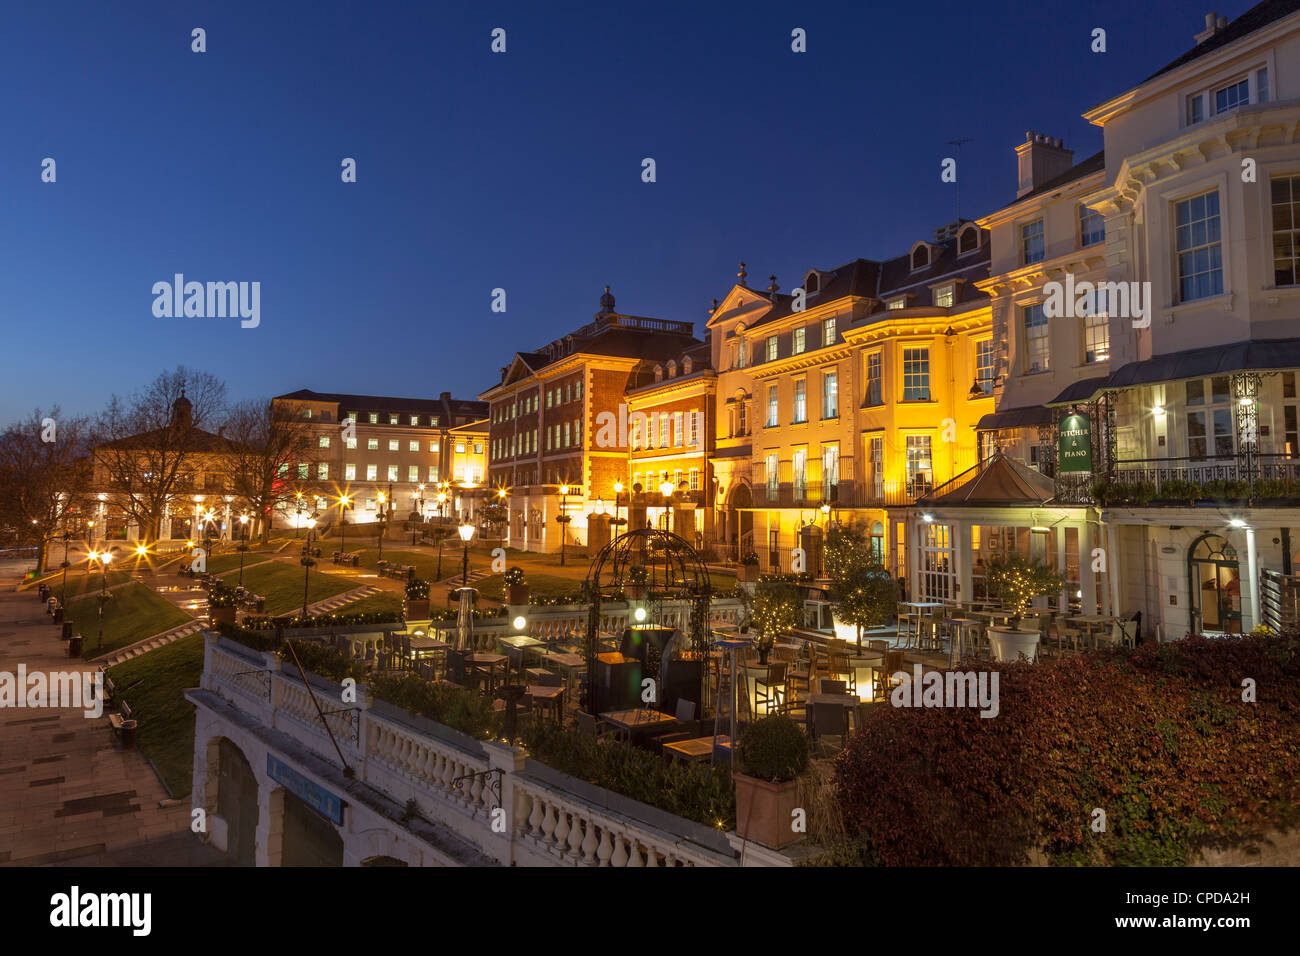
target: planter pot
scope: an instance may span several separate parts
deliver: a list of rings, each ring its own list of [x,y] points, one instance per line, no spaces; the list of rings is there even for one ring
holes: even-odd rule
[[[236,607],[209,607],[209,613],[211,624],[224,623],[235,623],[236,619],[237,611]]]
[[[528,585],[524,583],[508,585],[508,599],[507,603],[512,606],[520,606],[529,604],[530,596]]]
[[[793,811],[797,808],[797,781],[775,783],[737,773],[733,777],[736,795],[736,833],[743,839],[752,841],[770,849],[778,850],[802,840],[805,835],[792,830]]]
[[[755,565],[741,565],[739,571],[739,580],[743,582],[750,583],[757,582],[760,572],[759,566]]]
[[[627,584],[624,589],[628,600],[640,600],[644,598],[646,593],[646,585],[642,584]]]
[[[407,620],[424,620],[429,618],[430,614],[430,601],[428,598],[422,599],[413,599],[407,598],[405,602],[405,616]]]
[[[1028,661],[1036,661],[1040,636],[1038,629],[1026,629],[1003,627],[989,627],[988,637],[994,660],[1000,662],[1014,662],[1020,660],[1022,656]]]

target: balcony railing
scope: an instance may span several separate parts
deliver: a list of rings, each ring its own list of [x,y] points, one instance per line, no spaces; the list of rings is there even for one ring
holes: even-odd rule
[[[754,490],[754,507],[789,508],[818,508],[828,503],[833,508],[859,508],[905,506],[913,504],[918,497],[932,490],[932,486],[924,481],[871,483],[866,485],[842,480],[838,484],[830,486],[808,484],[802,486],[786,483],[774,486],[765,484],[757,485]]]
[[[1066,473],[1056,476],[1056,498],[1061,503],[1088,504],[1094,501],[1092,490],[1094,484],[1107,476],[1111,482],[1127,485],[1148,485],[1152,499],[1181,499],[1200,496],[1186,494],[1186,488],[1170,488],[1173,483],[1189,483],[1201,488],[1216,482],[1238,482],[1250,486],[1244,494],[1230,496],[1264,498],[1275,497],[1269,492],[1259,493],[1256,482],[1279,482],[1291,487],[1300,486],[1300,458],[1272,454],[1248,457],[1240,456],[1229,458],[1197,458],[1189,457],[1146,459],[1133,459],[1117,462],[1110,476]],[[1204,501],[1223,496],[1219,489],[1204,493]]]

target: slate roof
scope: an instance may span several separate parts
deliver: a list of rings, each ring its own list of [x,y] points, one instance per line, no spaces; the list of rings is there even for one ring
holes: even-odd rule
[[[276,400],[326,402],[339,403],[342,411],[415,413],[436,414],[447,424],[461,423],[465,421],[486,418],[488,414],[488,403],[472,400],[456,399],[446,396],[428,399],[318,392],[308,389],[301,389],[276,397]]]
[[[1225,29],[1192,48],[1147,78],[1143,83],[1147,82],[1210,53],[1290,15],[1300,9],[1300,0],[1264,0],[1229,22]]]
[[[1055,496],[1055,483],[1052,479],[1021,463],[997,452],[988,459],[951,480],[917,501],[918,505],[941,506],[1036,506],[1044,504]]]

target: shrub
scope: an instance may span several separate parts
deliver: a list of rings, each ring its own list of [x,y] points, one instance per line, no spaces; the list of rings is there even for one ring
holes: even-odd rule
[[[421,600],[428,599],[430,594],[430,582],[424,579],[414,578],[406,584],[405,591],[406,598],[410,600]]]
[[[740,564],[744,566],[758,566],[760,562],[757,553],[753,551],[748,551],[740,558]]]
[[[517,566],[507,567],[504,573],[504,582],[508,585],[520,585],[524,583],[525,579],[525,575],[523,569]]]
[[[493,711],[493,702],[491,698],[461,688],[429,682],[412,673],[400,676],[384,675],[375,677],[370,686],[375,697],[478,739],[492,739],[500,735],[501,715]]]
[[[626,577],[627,583],[635,585],[644,585],[648,578],[648,572],[645,566],[641,565],[633,565],[627,568]]]
[[[737,752],[740,771],[746,775],[777,783],[795,780],[808,766],[808,745],[804,732],[795,721],[785,715],[773,715],[758,720],[750,724],[742,735]]]
[[[839,619],[860,629],[884,624],[896,615],[897,586],[859,529],[836,525],[829,534],[826,551],[826,569],[831,582],[830,597],[835,603]]]
[[[872,708],[835,763],[838,792],[849,832],[874,847],[884,865],[1019,865],[1040,848],[1054,864],[1165,865],[1186,863],[1197,848],[1246,842],[1300,820],[1300,638],[1293,634],[1281,637],[1190,638],[1121,652],[1099,652],[1035,664],[990,665],[1000,673],[999,716],[984,720],[974,708]],[[1091,832],[1092,808],[1106,810],[1106,833]],[[1242,680],[1256,681],[1258,702],[1242,702]]]
[[[698,764],[669,763],[650,751],[632,747],[614,746],[568,731],[549,721],[539,721],[526,731],[523,742],[531,757],[559,771],[690,820],[721,829],[732,829],[735,824],[734,790],[728,769]]]
[[[299,640],[286,640],[278,650],[279,656],[292,671],[296,671],[290,649],[291,645],[304,670],[340,683],[347,677],[359,681],[365,677],[365,667],[359,662],[353,660],[337,647],[319,642]]]
[[[1165,499],[1194,502],[1204,497],[1201,485],[1196,482],[1184,479],[1173,479],[1162,483],[1159,492],[1159,496]]]
[[[1235,479],[1207,481],[1203,486],[1203,491],[1205,498],[1217,501],[1235,501],[1247,498],[1251,492],[1251,485],[1247,481]]]
[[[750,603],[749,611],[751,623],[758,632],[760,645],[770,648],[777,637],[798,624],[803,602],[800,592],[793,585],[785,583],[760,584]]]
[[[223,583],[218,583],[211,586],[208,592],[208,603],[210,608],[229,608],[238,606],[235,589],[230,585]]]

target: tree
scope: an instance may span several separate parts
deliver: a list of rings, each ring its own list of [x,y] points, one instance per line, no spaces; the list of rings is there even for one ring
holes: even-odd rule
[[[859,645],[863,628],[883,625],[896,615],[896,584],[860,529],[836,524],[829,532],[825,552],[825,565],[831,582],[830,597],[837,606],[837,615],[841,621],[856,626]]]
[[[203,466],[215,466],[230,444],[221,436],[204,431],[204,425],[219,418],[225,402],[225,384],[210,374],[178,366],[174,371],[161,373],[154,381],[124,400],[115,394],[93,427],[94,482],[111,494],[114,502],[138,528],[143,539],[157,539],[164,514],[183,494],[197,490],[196,474]]]
[[[0,498],[3,515],[0,523],[11,528],[19,542],[29,542],[37,547],[37,574],[46,571],[46,544],[65,530],[69,513],[77,507],[88,485],[87,424],[85,418],[63,417],[56,405],[47,414],[37,410],[24,422],[13,424],[0,435]]]
[[[1005,559],[988,565],[985,577],[987,587],[989,592],[1002,600],[1011,614],[1011,628],[1017,628],[1024,613],[1032,600],[1037,596],[1059,592],[1063,586],[1063,578],[1054,569],[1040,562],[1029,562],[1020,554],[1011,554]]]
[[[297,488],[287,479],[301,465],[306,464],[310,474],[319,456],[313,441],[315,434],[308,420],[293,414],[292,408],[277,405],[265,400],[252,400],[237,404],[228,416],[225,433],[231,440],[227,471],[230,493],[240,498],[261,521],[260,534],[263,543],[269,540],[273,516],[280,506],[295,498]]]
[[[752,626],[759,632],[758,646],[765,651],[771,648],[776,638],[798,624],[803,601],[800,589],[788,582],[771,581],[759,583],[749,604],[749,615]]]

